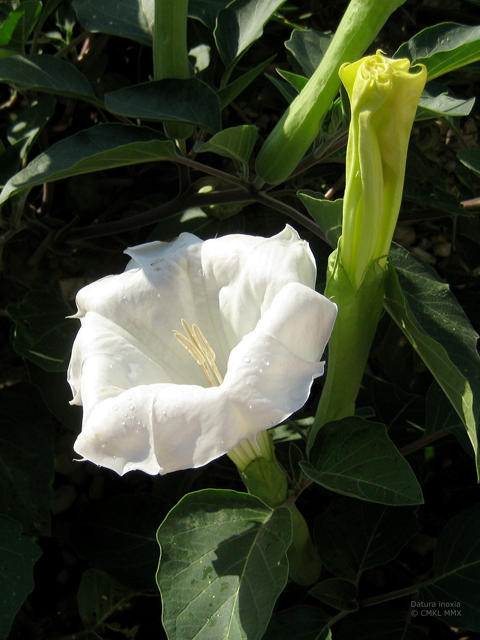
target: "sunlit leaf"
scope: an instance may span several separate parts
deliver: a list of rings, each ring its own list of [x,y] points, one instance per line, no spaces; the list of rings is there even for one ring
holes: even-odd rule
[[[429,80],[464,66],[480,59],[480,26],[471,27],[453,23],[441,23],[423,30],[401,46],[394,55],[394,59],[408,57],[413,64],[424,64],[427,68]]]
[[[454,296],[449,292],[449,288],[428,265],[397,245],[393,245],[391,251],[391,259],[384,306],[428,367],[454,407],[464,424],[476,455],[478,448],[477,424],[478,408],[477,404],[480,397],[480,359],[477,352],[477,335]]]
[[[291,524],[289,511],[284,508],[272,510],[254,496],[225,490],[205,490],[186,495],[169,514],[158,530],[158,539],[161,549],[161,557],[157,579],[163,602],[163,622],[170,640],[193,638],[200,640],[260,640],[267,626],[276,600],[286,584],[288,573],[286,553],[291,541]]]
[[[256,127],[252,125],[243,125],[226,129],[218,133],[205,143],[197,143],[194,149],[198,152],[212,152],[217,154],[235,159],[245,164],[248,164],[249,159],[258,138],[258,132]]]

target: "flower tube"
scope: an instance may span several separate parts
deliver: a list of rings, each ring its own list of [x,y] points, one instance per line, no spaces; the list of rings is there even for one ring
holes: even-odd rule
[[[306,402],[313,380],[322,374],[324,366],[320,360],[336,318],[336,305],[314,290],[316,267],[310,248],[289,226],[272,238],[232,235],[205,241],[185,232],[174,241],[143,244],[125,251],[131,258],[124,273],[101,279],[82,289],[77,296],[78,314],[82,324],[73,347],[68,377],[74,396],[73,403],[83,405],[83,426],[74,448],[83,458],[122,474],[137,469],[154,475],[203,465],[234,449],[241,465],[249,462],[267,446],[260,433],[280,423]]]

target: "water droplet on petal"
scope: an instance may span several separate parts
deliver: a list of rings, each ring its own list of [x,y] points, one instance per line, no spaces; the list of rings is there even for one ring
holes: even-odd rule
[[[134,410],[134,406],[132,405],[129,406],[130,410]]]
[[[243,362],[248,363],[250,362],[250,358],[247,356],[245,356],[242,358]]]
[[[114,404],[112,408],[113,408],[113,411],[117,411],[119,407],[118,406],[117,404]]]
[[[267,366],[271,365],[270,364],[270,362],[268,358],[264,358],[263,361],[263,363]]]
[[[163,413],[162,414],[165,416],[167,415],[165,410],[161,412]]]
[[[264,369],[260,368],[258,369],[259,373],[262,373],[264,371],[262,370]]]

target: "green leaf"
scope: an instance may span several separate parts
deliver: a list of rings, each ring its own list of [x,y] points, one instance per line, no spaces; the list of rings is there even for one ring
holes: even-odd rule
[[[53,493],[52,488],[54,469],[54,429],[39,393],[36,388],[29,384],[20,383],[0,390],[0,512],[20,522],[23,526],[25,533],[39,535],[50,535],[50,506]]]
[[[475,103],[475,98],[466,100],[455,98],[449,91],[448,87],[436,82],[429,82],[426,86],[424,91],[420,99],[415,120],[418,121],[430,118],[464,116],[469,115]]]
[[[275,77],[266,74],[266,78],[275,86],[288,103],[290,103],[298,96],[298,92],[290,83],[284,82]]]
[[[220,100],[214,91],[206,84],[196,78],[188,79],[167,79],[143,83],[105,94],[105,106],[113,113],[133,118],[137,118],[149,121],[174,122],[184,122],[203,127],[213,132],[221,130]]]
[[[13,52],[23,53],[24,47],[42,9],[42,3],[35,0],[24,0],[18,7],[11,12],[7,19],[0,27],[0,48],[6,48]]]
[[[85,29],[94,32],[100,32],[130,39],[148,46],[152,46],[152,36],[154,20],[154,0],[100,0],[74,0],[73,5],[79,21]],[[188,17],[196,18],[213,30],[218,12],[225,7],[226,0],[189,0]]]
[[[299,93],[304,88],[308,81],[308,79],[304,76],[299,75],[292,73],[286,71],[281,69],[276,69],[277,73],[284,79]]]
[[[29,55],[15,55],[0,60],[0,80],[11,84],[21,90],[35,90],[58,95],[86,100],[100,106],[104,106],[102,102],[96,98],[94,91],[86,77],[72,65],[56,57],[46,54],[33,54]]]
[[[91,565],[105,571],[121,583],[139,591],[155,590],[155,574],[158,564],[158,548],[155,535],[158,527],[168,509],[168,505],[160,497],[144,494],[128,494],[114,496],[92,503],[80,513],[72,528],[71,537],[72,542],[81,556],[88,560]]]
[[[357,587],[352,582],[338,578],[330,578],[319,583],[309,590],[309,594],[330,606],[342,611],[350,612],[358,610],[357,595]]]
[[[72,309],[62,300],[52,293],[37,291],[32,291],[27,293],[23,301],[19,303],[8,305],[7,311],[16,324],[13,343],[15,350],[21,355],[42,367],[46,371],[66,371],[70,357],[74,337],[78,331],[78,323],[65,318],[72,313]]]
[[[286,555],[292,536],[290,514],[287,508],[271,509],[252,495],[223,490],[205,490],[186,495],[169,514],[158,530],[158,539],[161,549],[161,557],[157,579],[163,602],[163,622],[170,640],[193,638],[197,640],[260,640],[267,626],[276,600],[285,586],[288,575],[288,563]]]
[[[247,165],[252,152],[258,137],[258,133],[257,128],[253,125],[243,125],[222,130],[205,143],[197,143],[194,150],[201,153],[206,152],[212,152],[226,157],[233,158]]]
[[[335,636],[335,640],[387,640],[427,640],[427,636],[420,630],[410,625],[412,618],[406,614],[406,612],[387,605],[379,605],[365,608],[351,614],[344,619],[339,630],[339,634]]]
[[[443,23],[422,30],[406,43],[401,46],[393,56],[395,58],[409,58],[412,64],[424,64],[427,68],[429,80],[464,66],[480,59],[480,26],[471,27],[453,23]]]
[[[327,569],[337,577],[357,583],[363,571],[389,562],[395,558],[401,550],[420,529],[416,519],[414,509],[407,507],[393,507],[355,500],[348,498],[338,498],[333,500],[326,512],[315,521],[314,537],[322,562]]]
[[[262,640],[331,640],[331,632],[328,626],[331,617],[319,608],[300,605],[274,614]]]
[[[0,638],[7,638],[14,618],[27,596],[34,589],[33,566],[41,555],[41,550],[30,538],[21,535],[22,525],[0,514],[0,552],[1,560],[0,583]]]
[[[79,588],[77,597],[79,614],[86,629],[97,630],[101,633],[103,632],[104,623],[117,609],[134,595],[131,590],[122,585],[103,572],[92,568],[86,570],[82,577]]]
[[[24,169],[9,180],[0,196],[0,203],[19,192],[37,185],[76,175],[122,166],[162,160],[176,157],[175,144],[160,133],[146,127],[112,124],[103,124],[81,132],[58,142],[36,158]]]
[[[332,247],[336,247],[342,232],[343,198],[332,201],[326,200],[323,194],[309,190],[303,190],[296,193],[305,206],[312,217],[324,233],[328,242]]]
[[[457,151],[457,156],[462,163],[480,177],[480,149],[461,149]]]
[[[434,602],[438,605],[434,608],[440,612],[440,618],[450,626],[461,627],[480,632],[480,540],[478,534],[480,527],[480,504],[474,507],[462,512],[449,521],[439,537],[435,550],[434,559],[434,568],[435,574],[433,583],[422,588],[418,595],[418,602]]]
[[[223,88],[218,91],[217,94],[220,99],[221,107],[222,110],[232,102],[246,87],[250,85],[253,81],[270,63],[276,56],[272,56],[266,60],[233,81]]]
[[[319,430],[310,453],[310,461],[300,463],[305,474],[319,484],[335,492],[373,502],[390,505],[415,505],[423,502],[421,489],[411,468],[388,437],[385,426],[356,417],[348,417],[341,420],[328,423]]]
[[[425,430],[424,435],[428,436],[444,429],[450,430],[455,436],[468,454],[474,457],[474,452],[463,423],[446,395],[435,380],[429,387],[426,398],[425,415]]]
[[[301,67],[303,71],[308,78],[312,75],[320,63],[328,48],[333,37],[332,33],[324,33],[313,30],[304,30],[294,29],[290,38],[285,44],[286,49],[292,54]]]
[[[477,352],[477,335],[454,296],[450,292],[448,287],[428,265],[397,245],[392,245],[385,299],[385,308],[403,332],[432,373],[454,407],[464,424],[476,455],[478,448],[477,423],[478,407],[476,398],[480,398],[480,359]],[[480,468],[477,456],[477,467]]]
[[[220,11],[217,17],[217,23],[214,34],[218,50],[227,70],[232,68],[251,45],[262,36],[264,26],[285,0],[234,0],[226,8]]]

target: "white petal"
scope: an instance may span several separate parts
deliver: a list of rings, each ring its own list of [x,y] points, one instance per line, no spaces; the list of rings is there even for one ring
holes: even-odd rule
[[[217,296],[222,325],[227,338],[230,350],[240,341],[243,335],[252,331],[260,318],[269,308],[278,292],[290,282],[298,282],[314,289],[316,274],[316,268],[314,259],[308,244],[300,239],[296,231],[288,225],[282,232],[271,238],[254,238],[246,242],[237,239],[247,237],[233,235],[213,240],[207,240],[202,247],[202,267],[205,273],[206,287],[212,288],[210,297],[214,299],[214,289]]]
[[[327,298],[302,284],[292,283],[284,287],[275,298],[267,312],[263,315],[256,328],[275,337],[290,350],[301,358],[311,361],[318,361],[321,357],[332,332],[337,313],[337,306]]]

